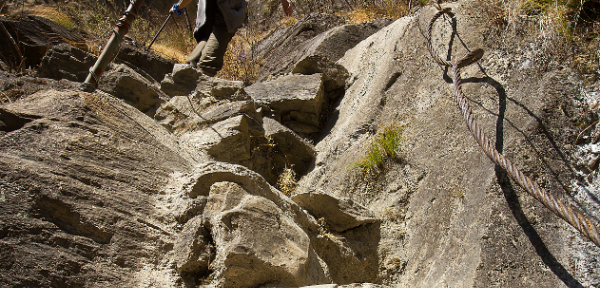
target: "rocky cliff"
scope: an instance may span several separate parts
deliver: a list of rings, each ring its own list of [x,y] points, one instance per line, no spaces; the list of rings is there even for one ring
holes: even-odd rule
[[[26,76],[1,72],[0,154],[0,284],[9,287],[305,287],[598,287],[600,249],[515,184],[485,156],[468,130],[453,98],[451,73],[434,62],[425,45],[426,24],[438,10],[430,5],[396,21],[382,19],[364,24],[345,24],[331,15],[311,14],[288,28],[274,32],[257,47],[266,62],[260,82],[250,85],[206,76],[184,64],[170,64],[129,44],[104,76],[96,93],[80,92],[81,67],[91,65],[96,57],[66,43],[41,43],[37,74]],[[553,195],[583,210],[592,221],[598,222],[597,145],[598,83],[585,83],[566,64],[554,60],[544,42],[516,30],[500,33],[482,18],[478,0],[448,4],[457,15],[456,34],[448,18],[436,24],[432,37],[434,49],[453,60],[480,46],[486,53],[477,64],[463,68],[464,89],[479,123],[492,138],[496,148]],[[368,169],[359,164],[387,128],[400,132],[397,154]],[[521,30],[536,24],[524,21]]]

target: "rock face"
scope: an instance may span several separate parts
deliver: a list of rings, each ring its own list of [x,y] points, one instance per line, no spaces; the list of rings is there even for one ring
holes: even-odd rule
[[[330,283],[325,271],[326,267],[321,267],[322,260],[317,256],[310,244],[310,238],[302,228],[278,206],[267,198],[253,195],[237,184],[225,184],[220,186],[213,186],[204,214],[210,220],[216,246],[219,247],[216,258],[212,265],[222,280],[223,287],[253,287],[265,283],[289,286],[304,286],[308,284]],[[284,195],[273,195],[280,197]]]
[[[309,135],[319,132],[319,127],[322,111],[326,103],[323,86],[323,74],[315,74],[313,75],[296,75],[284,76],[268,82],[258,83],[246,88],[247,92],[257,104],[269,107],[273,111],[271,116],[301,135]]]
[[[88,75],[89,70],[95,63],[98,57],[66,43],[60,43],[58,44],[49,46],[47,51],[42,59],[38,73],[39,77],[55,79],[57,80],[66,79],[73,81],[83,82]],[[139,74],[146,78],[146,81],[154,83],[162,80],[166,74],[171,72],[174,65],[161,57],[143,52],[126,38],[116,59],[120,62],[125,63],[129,68],[134,70]],[[108,71],[115,68],[110,64]]]
[[[145,115],[123,102],[106,95],[81,93],[67,90],[58,91],[48,90],[2,106],[2,119],[7,120],[0,146],[0,204],[2,211],[0,229],[2,253],[3,260],[2,285],[48,287],[53,286],[90,287],[102,282],[111,287],[134,285],[134,272],[152,261],[153,255],[165,248],[156,241],[164,231],[153,206],[173,172],[189,170],[192,163],[201,158],[201,154],[191,155],[183,150],[173,136]]]
[[[328,58],[322,56],[314,55],[305,58],[296,64],[291,72],[296,74],[311,75],[319,73],[323,74],[323,83],[325,95],[330,103],[332,103],[344,94],[346,88],[347,88],[350,75],[347,70],[343,66],[330,61]]]
[[[38,66],[51,45],[68,42],[73,43],[77,43],[85,47],[85,40],[61,26],[45,18],[34,16],[28,16],[20,21],[8,20],[0,20],[13,39],[18,42],[23,58],[24,56],[23,68],[34,67]],[[14,69],[22,62],[12,43],[4,33],[0,33],[0,50],[7,65],[11,65]]]
[[[365,24],[339,25],[345,23],[339,18],[323,14],[313,13],[286,29],[274,32],[258,45],[258,56],[264,58],[266,64],[261,70],[262,76],[277,74],[285,74],[289,72],[300,62],[309,56],[321,56],[334,63],[341,58],[345,52],[366,38],[392,22],[391,20],[381,19]]]
[[[152,116],[159,106],[169,100],[168,96],[161,91],[155,78],[160,77],[160,80],[166,74],[165,70],[172,66],[165,60],[156,56],[142,53],[129,44],[125,44],[119,55],[119,59],[139,62],[144,64],[138,66],[130,64],[111,64],[101,78],[99,83],[98,88],[112,95],[117,95],[139,110]],[[88,70],[95,64],[97,57],[80,49],[65,43],[61,43],[51,47],[42,59],[36,75],[45,78],[83,82],[89,74]],[[145,71],[150,71],[153,75],[149,74]]]
[[[122,62],[127,63],[130,67],[138,69],[138,73],[142,74],[140,71],[144,72],[152,78],[152,82],[159,82],[163,79],[165,75],[172,72],[174,65],[173,63],[159,56],[148,53],[147,49],[141,43],[133,41],[129,38],[125,38],[122,46],[117,57],[118,60]]]
[[[184,227],[178,236],[173,249],[174,257],[177,264],[177,270],[180,274],[185,276],[190,275],[195,275],[199,274],[204,275],[208,274],[209,265],[215,257],[214,247],[209,244],[213,242],[210,232],[210,224],[206,222],[204,217],[196,216],[195,218],[185,223]]]
[[[274,153],[273,158],[273,165],[277,171],[281,171],[287,167],[292,168],[299,175],[304,175],[313,168],[316,156],[316,152],[313,145],[308,143],[291,130],[271,118],[265,117],[263,120],[264,138],[269,139],[278,153]]]
[[[44,78],[59,79],[65,79],[73,81],[82,82],[86,79],[89,69],[93,66],[96,61],[97,57],[80,49],[66,43],[61,43],[61,44],[51,47],[42,59],[38,72],[38,76]]]
[[[161,88],[164,92],[170,96],[187,95],[191,93],[196,87],[200,80],[200,78],[203,74],[198,70],[194,68],[187,64],[175,64],[172,73],[167,74],[161,82]]]
[[[103,74],[100,80],[98,88],[103,91],[112,95],[116,95],[139,110],[150,115],[154,115],[159,106],[169,100],[169,97],[160,91],[153,83],[146,79],[124,64],[121,64]]]
[[[196,85],[196,89],[190,96],[176,96],[158,110],[155,119],[164,126],[198,149],[203,149],[217,160],[243,165],[257,172],[267,179],[269,183],[276,184],[278,175],[287,167],[293,167],[298,175],[304,175],[312,166],[316,156],[314,147],[291,130],[271,118],[264,117],[271,110],[266,104],[252,101],[244,89],[240,87],[241,82],[229,81],[208,77]],[[290,95],[289,101],[303,101],[294,99],[294,95]],[[295,91],[306,91],[301,88],[291,88]]]
[[[331,232],[324,226],[329,217],[318,220],[266,182],[262,176],[242,166],[216,162],[206,162],[182,177],[166,190],[177,191],[170,196],[178,199],[176,206],[183,217],[176,216],[179,222],[185,224],[179,235],[174,251],[166,253],[164,261],[178,261],[179,272],[184,271],[183,277],[190,275],[205,275],[207,267],[212,273],[213,285],[220,287],[254,287],[269,283],[283,287],[331,283],[349,283],[375,280],[377,269],[373,262],[376,258],[379,223],[375,220],[343,233]],[[340,206],[332,208],[336,215],[353,215],[352,211]],[[203,203],[198,206],[190,203]]]
[[[422,34],[436,9],[427,6],[413,16],[400,19],[368,38],[346,53],[337,63],[345,67],[355,80],[347,90],[335,112],[338,116],[325,125],[332,130],[315,148],[319,151],[315,169],[300,181],[297,193],[319,189],[334,197],[347,197],[377,213],[383,221],[379,248],[380,278],[391,287],[487,287],[497,285],[509,287],[594,287],[598,276],[576,267],[599,267],[593,261],[599,256],[600,250],[513,183],[488,160],[466,128],[455,102],[449,77],[429,56]],[[490,31],[469,16],[480,9],[472,1],[447,4],[458,16],[458,34],[452,42],[451,26],[438,21],[433,32],[434,50],[458,60],[469,49],[482,47],[487,51],[480,63],[463,69],[464,90],[472,105],[475,116],[497,147],[528,174],[564,200],[585,207],[597,206],[593,195],[571,198],[569,184],[575,177],[570,156],[574,152],[573,141],[578,133],[575,127],[579,89],[574,72],[556,62],[543,62],[545,56],[536,40],[515,37],[508,47],[498,44]],[[358,169],[349,169],[365,154],[368,146],[384,126],[408,124],[400,150],[402,158],[370,177]],[[452,49],[448,53],[448,43],[453,43]],[[586,208],[592,216],[594,209]]]
[[[243,115],[241,115],[218,122],[205,129],[184,134],[181,138],[192,143],[198,149],[205,150],[216,159],[231,163],[242,163],[247,164],[251,157],[251,141],[249,127],[249,122],[254,121]]]
[[[112,286],[130,286],[153,281],[163,287],[200,284],[203,276],[212,275],[212,285],[224,287],[254,287],[267,283],[285,286],[375,281],[377,266],[372,261],[377,258],[378,222],[363,222],[364,231],[340,231],[348,240],[371,239],[367,247],[340,241],[337,229],[330,232],[322,226],[328,215],[320,222],[270,185],[263,177],[243,166],[209,161],[211,149],[195,147],[196,143],[174,135],[137,109],[116,98],[101,92],[91,94],[65,90],[37,93],[1,108],[0,117],[3,141],[0,145],[2,207],[2,257],[11,265],[2,267],[4,284],[12,286],[28,285],[41,286],[61,285],[87,287],[103,281]],[[218,132],[233,131],[226,126],[242,127],[247,116],[241,115],[215,122],[212,128]],[[337,215],[356,215],[339,205]],[[300,145],[282,141],[284,136],[276,136],[281,145]],[[354,268],[365,272],[353,273]],[[30,141],[36,145],[26,145]]]
[[[304,209],[308,211],[317,218],[325,218],[330,228],[334,231],[340,233],[350,230],[365,224],[376,223],[379,221],[371,211],[361,205],[355,203],[351,200],[347,199],[337,199],[329,195],[322,193],[308,192],[310,193],[297,194],[291,199]]]

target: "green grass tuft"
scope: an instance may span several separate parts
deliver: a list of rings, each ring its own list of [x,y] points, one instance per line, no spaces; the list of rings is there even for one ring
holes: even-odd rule
[[[377,137],[367,148],[366,154],[362,157],[361,161],[353,164],[353,167],[357,167],[362,169],[366,172],[370,172],[383,168],[386,161],[397,159],[399,148],[403,139],[402,134],[406,126],[395,127],[393,126],[389,126],[384,128],[382,132]]]

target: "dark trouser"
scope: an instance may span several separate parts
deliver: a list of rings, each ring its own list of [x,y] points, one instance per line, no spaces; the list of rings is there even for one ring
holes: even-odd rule
[[[197,45],[188,58],[186,62],[198,67],[207,75],[213,76],[223,67],[223,60],[228,44],[235,35],[228,32],[227,26],[222,14],[215,0],[206,0],[206,21],[204,25],[194,32],[194,37],[197,41]]]

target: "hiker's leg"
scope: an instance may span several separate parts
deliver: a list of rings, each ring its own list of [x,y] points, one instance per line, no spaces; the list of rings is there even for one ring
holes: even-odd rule
[[[198,68],[201,68],[206,75],[213,76],[222,68],[224,60],[224,56],[227,50],[227,46],[235,34],[229,33],[226,26],[223,22],[223,25],[214,24],[212,32],[202,51],[202,54],[198,62]]]
[[[197,42],[195,49],[191,52],[186,61],[186,63],[190,63],[195,68],[200,59],[202,55],[203,50],[212,33],[213,27],[215,23],[215,15],[214,11],[218,11],[218,8],[215,0],[207,0],[206,3],[206,7],[205,11],[206,15],[206,20],[204,24],[200,27],[196,27],[194,33],[194,37]]]

